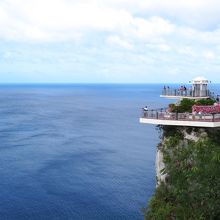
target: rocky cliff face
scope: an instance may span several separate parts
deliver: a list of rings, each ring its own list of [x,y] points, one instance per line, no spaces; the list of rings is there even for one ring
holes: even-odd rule
[[[185,127],[164,126],[160,126],[161,142],[158,146],[156,158],[157,187],[153,196],[149,203],[148,207],[145,211],[145,220],[154,219],[199,219],[203,220],[208,219],[219,219],[220,213],[220,171],[220,129],[209,129]]]
[[[169,140],[170,136],[163,135],[162,138],[161,142],[158,146],[157,152],[156,155],[156,164],[155,162],[156,168],[156,178],[157,186],[161,184],[162,182],[165,183],[166,183],[166,179],[168,176],[168,175],[165,171],[165,165],[164,160],[163,149],[166,149],[166,144]],[[182,138],[179,143],[179,147],[183,147],[187,145],[188,141],[198,142],[201,139],[199,138],[204,138],[208,136],[208,134],[207,129],[200,128],[198,129],[188,129],[185,127],[181,128],[180,127],[178,131],[182,136]],[[163,129],[168,129],[166,128],[164,128],[165,126],[164,127],[163,125]]]
[[[157,186],[161,184],[161,182],[165,182],[167,174],[165,173],[161,173],[161,169],[162,171],[165,167],[165,165],[163,161],[163,154],[161,150],[159,149],[158,148],[156,155],[156,180]]]

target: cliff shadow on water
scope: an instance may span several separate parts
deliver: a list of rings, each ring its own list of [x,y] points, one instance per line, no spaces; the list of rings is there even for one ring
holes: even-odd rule
[[[160,133],[161,141],[158,146],[156,159],[157,185],[155,192],[144,212],[145,220],[160,220],[180,219],[193,220],[198,219],[202,220],[211,219],[220,219],[220,174],[219,170],[220,166],[220,128],[198,128],[188,127],[166,126],[158,126]]]

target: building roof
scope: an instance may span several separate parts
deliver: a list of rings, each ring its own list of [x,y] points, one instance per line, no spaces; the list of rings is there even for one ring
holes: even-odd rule
[[[192,80],[192,84],[208,84],[209,83],[208,79],[204,78],[206,77],[198,76],[200,77],[197,77]]]

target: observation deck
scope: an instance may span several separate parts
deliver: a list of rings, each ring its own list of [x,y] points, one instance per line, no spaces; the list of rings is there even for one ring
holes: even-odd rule
[[[148,107],[143,108],[143,112],[140,118],[140,123],[159,125],[183,126],[198,127],[208,127],[212,128],[216,127],[220,127],[220,111],[219,96],[215,100],[214,94],[208,88],[209,81],[203,77],[195,77],[191,82],[192,85],[187,87],[182,85],[177,89],[170,88],[169,86],[164,86],[162,93],[159,97],[179,99],[181,100],[175,104],[169,105],[169,109],[164,109],[148,110]],[[188,104],[184,99],[194,99],[190,101],[188,100]],[[181,105],[185,105],[186,107],[181,109]],[[189,112],[179,113],[184,110]],[[203,107],[201,103],[205,104]],[[202,102],[197,105],[200,101]],[[194,102],[194,104],[190,105]],[[191,107],[191,109],[188,108]]]
[[[198,114],[192,113],[175,113],[167,112],[166,110],[162,109],[160,110],[155,110],[143,111],[143,112],[140,118],[140,123],[148,124],[161,125],[181,126],[200,127],[220,127],[220,113],[211,113],[213,114],[203,113]]]
[[[197,100],[202,99],[213,98],[214,96],[214,94],[209,91],[208,86],[209,82],[206,78],[202,77],[196,77],[190,82],[191,84],[191,86],[187,86],[183,85],[178,88],[171,88],[168,86],[164,86],[161,96],[159,97],[170,98],[183,99],[181,98],[193,99]]]
[[[201,96],[197,94],[196,93],[196,92],[191,89],[182,89],[164,88],[160,96],[161,97],[165,98],[178,99],[186,98],[191,99],[197,99],[195,100],[201,99],[205,99],[210,98],[214,96],[214,94],[208,90],[204,91],[204,92]]]

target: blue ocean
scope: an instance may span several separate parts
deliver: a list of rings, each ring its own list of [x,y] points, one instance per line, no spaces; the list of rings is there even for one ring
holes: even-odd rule
[[[65,85],[0,85],[0,220],[66,220],[136,220],[143,219],[142,208],[146,206],[155,188],[155,157],[156,147],[160,140],[155,126],[139,124],[139,119],[141,112],[141,107],[147,105],[151,108],[163,107],[170,101],[159,97],[163,85],[112,85],[108,84],[98,85],[93,84]]]

